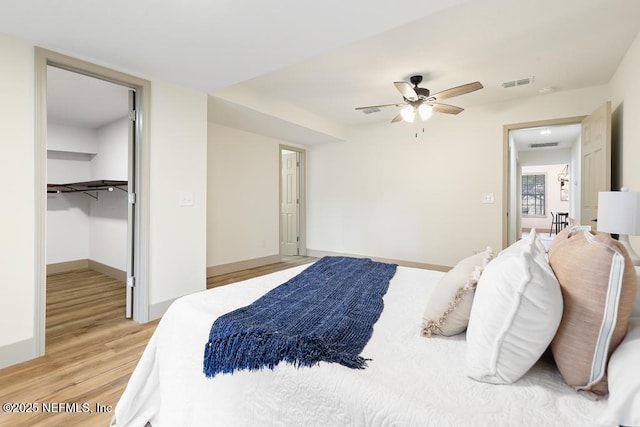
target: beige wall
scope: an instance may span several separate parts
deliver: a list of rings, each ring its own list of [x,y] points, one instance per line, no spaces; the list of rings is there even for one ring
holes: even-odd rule
[[[0,35],[0,57],[2,61],[0,72],[0,182],[4,183],[3,190],[5,203],[0,211],[0,367],[16,362],[33,352],[34,290],[35,239],[34,160],[34,56],[32,46],[24,42]],[[11,346],[9,350],[3,351],[4,346]]]
[[[208,215],[207,238],[207,266],[211,267],[275,255],[279,254],[279,147],[282,141],[267,137],[226,127],[213,123],[209,123],[208,140],[209,147],[208,154]]]
[[[459,260],[488,245],[499,250],[502,243],[503,125],[589,114],[605,101],[607,94],[605,85],[585,89],[469,108],[457,116],[435,115],[419,129],[419,137],[415,138],[415,126],[403,123],[393,124],[385,123],[351,128],[347,142],[310,147],[308,158],[308,249],[315,250],[359,254],[440,265],[453,265]],[[481,204],[482,193],[495,193],[495,204]]]
[[[152,81],[150,160],[150,208],[149,297],[151,318],[159,317],[174,299],[187,294],[206,289],[206,240],[207,176],[207,94],[160,81]],[[179,206],[180,197],[183,192],[192,193],[194,206]]]

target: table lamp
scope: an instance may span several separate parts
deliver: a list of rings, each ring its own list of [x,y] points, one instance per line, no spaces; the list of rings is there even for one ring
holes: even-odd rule
[[[619,234],[619,240],[626,248],[633,262],[636,266],[640,265],[640,258],[631,247],[629,243],[629,235],[640,235],[640,192],[629,192],[627,188],[622,188],[621,191],[603,192],[599,192],[598,197],[597,226],[598,231],[614,234]]]

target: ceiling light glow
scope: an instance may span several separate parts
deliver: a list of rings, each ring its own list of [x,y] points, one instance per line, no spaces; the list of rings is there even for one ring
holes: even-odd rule
[[[407,106],[401,110],[401,115],[404,121],[411,123],[414,121],[415,115],[415,111],[413,105],[409,105]]]

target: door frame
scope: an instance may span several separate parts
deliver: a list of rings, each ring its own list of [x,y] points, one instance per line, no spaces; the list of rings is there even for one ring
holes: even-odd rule
[[[136,133],[136,171],[135,180],[136,205],[134,223],[135,243],[136,247],[133,256],[136,262],[133,315],[133,320],[141,323],[148,322],[149,221],[149,144],[151,85],[149,81],[104,67],[38,47],[35,47],[35,177],[35,248],[34,283],[35,290],[34,331],[36,357],[45,354],[46,300],[46,217],[47,201],[46,197],[47,169],[47,66],[52,66],[124,86],[135,90],[139,95],[137,110]]]
[[[297,152],[299,155],[299,163],[298,196],[299,201],[298,210],[299,245],[298,252],[298,256],[306,256],[307,252],[306,237],[306,150],[297,147],[281,144],[279,146],[279,161],[278,178],[279,186],[278,190],[279,198],[279,206],[278,211],[280,215],[280,207],[282,203],[282,151],[285,150]],[[279,214],[278,218],[279,236],[282,231],[280,228],[282,227]],[[280,253],[280,246],[278,243],[279,249]],[[281,239],[278,236],[278,241]]]
[[[511,201],[514,195],[515,189],[512,189],[512,169],[511,165],[516,162],[511,158],[512,154],[510,146],[510,131],[514,130],[539,127],[546,127],[550,126],[581,123],[586,116],[574,116],[564,118],[543,120],[503,125],[503,174],[502,205],[504,213],[502,217],[502,247],[505,248],[511,244],[513,239],[511,229],[521,216],[517,206],[515,208],[515,217],[512,209],[513,205]]]

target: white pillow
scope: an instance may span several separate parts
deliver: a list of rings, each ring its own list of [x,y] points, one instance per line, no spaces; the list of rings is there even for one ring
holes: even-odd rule
[[[500,252],[497,256],[511,254],[518,252],[530,252],[541,261],[546,261],[546,249],[538,237],[535,229],[531,229],[530,234],[525,235],[520,239]]]
[[[599,423],[609,425],[640,426],[640,318],[630,318],[628,332],[623,340],[610,357],[608,368],[608,378],[609,396],[607,406],[605,410],[598,420]]]
[[[529,370],[547,348],[554,336],[562,317],[563,301],[559,283],[536,242],[537,237],[528,236],[511,251],[504,251],[487,265],[478,282],[467,332],[466,374],[475,380],[497,384],[507,384],[516,381]]]

